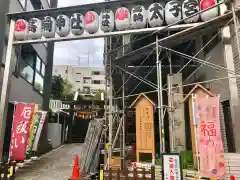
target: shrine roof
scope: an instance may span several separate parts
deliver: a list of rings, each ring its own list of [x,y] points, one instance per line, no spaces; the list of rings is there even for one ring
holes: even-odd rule
[[[191,95],[198,89],[200,89],[207,93],[209,96],[214,96],[214,94],[206,88],[200,84],[196,84],[185,97],[183,101],[184,103],[190,96]]]
[[[139,94],[139,95],[133,102],[130,106],[130,108],[132,108],[137,104],[138,100],[142,97],[146,98],[153,106],[157,106],[156,105],[146,94],[143,93]]]

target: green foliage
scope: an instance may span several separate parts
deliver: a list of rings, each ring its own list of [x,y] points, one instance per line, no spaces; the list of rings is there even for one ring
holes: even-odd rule
[[[104,89],[99,89],[93,98],[95,99],[93,100],[101,100],[101,93],[104,93],[105,92]]]
[[[63,79],[60,75],[58,76],[53,76],[52,79],[52,90],[51,95],[52,93],[53,98],[58,99],[59,99],[63,96],[62,95],[64,88],[64,83],[63,85],[64,81]]]
[[[73,89],[72,91],[73,86],[69,81],[65,80],[63,80],[63,86],[62,97],[66,99],[72,100],[74,96],[74,94]]]
[[[181,165],[183,169],[187,169],[191,168],[192,169],[194,165],[194,163],[192,151],[182,151],[181,153],[180,151],[181,161]]]
[[[68,81],[64,79],[59,75],[57,76],[53,76],[52,81],[52,94],[53,98],[61,100],[73,100],[74,94],[73,90],[71,89],[73,88],[72,84]]]
[[[90,95],[86,95],[82,96],[84,95],[79,95],[78,99],[89,100],[101,100],[101,93],[104,93],[105,92],[104,89],[99,89],[94,96]]]

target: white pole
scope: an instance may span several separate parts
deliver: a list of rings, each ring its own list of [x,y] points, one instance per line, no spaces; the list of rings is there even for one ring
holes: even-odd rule
[[[0,152],[1,156],[0,157],[0,161],[2,161],[3,146],[4,140],[5,130],[8,107],[9,97],[10,85],[11,83],[12,69],[13,63],[14,65],[15,58],[12,58],[13,43],[14,39],[15,24],[15,20],[11,20],[10,25],[8,41],[7,49],[6,54],[6,58],[4,72],[2,84],[1,94],[0,105]]]
[[[164,153],[165,152],[165,148],[164,131],[164,125],[163,108],[163,104],[162,87],[162,69],[161,64],[162,66],[161,60],[159,60],[159,51],[158,36],[156,36],[156,57],[157,75],[157,81],[158,86],[157,90],[158,94],[158,108],[159,128],[160,146],[160,153]]]
[[[192,105],[193,115],[193,119],[194,131],[195,137],[194,141],[195,141],[196,152],[197,168],[197,172],[199,172],[199,168],[200,164],[199,159],[199,152],[198,137],[197,139],[198,135],[198,120],[196,118],[195,101],[196,103],[196,95],[193,95],[192,93]]]

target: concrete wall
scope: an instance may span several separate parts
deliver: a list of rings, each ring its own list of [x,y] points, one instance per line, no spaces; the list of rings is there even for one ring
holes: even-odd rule
[[[56,148],[60,146],[61,144],[61,135],[62,125],[58,123],[48,123],[48,139],[51,139],[51,144],[53,148]]]
[[[225,80],[218,80],[210,82],[204,85],[209,88],[211,89],[209,90],[215,94],[219,94],[220,96],[220,102],[227,101],[225,100],[230,100],[229,84],[228,79],[223,79]],[[205,65],[200,69],[198,70],[196,74],[189,82],[193,82],[193,81],[197,80],[197,77],[201,77],[204,78],[200,80],[210,80],[220,78],[224,78],[228,76],[227,72],[228,71],[224,70],[215,69],[206,65]],[[225,67],[224,56],[224,43],[220,42],[204,57],[205,60],[210,59],[207,61]],[[223,112],[223,110],[221,104],[220,105],[220,121],[222,136],[224,143],[224,149],[226,152],[228,151],[227,146],[226,134],[225,127]]]

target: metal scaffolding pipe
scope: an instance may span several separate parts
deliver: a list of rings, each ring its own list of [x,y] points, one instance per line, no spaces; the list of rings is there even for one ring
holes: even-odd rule
[[[158,111],[159,127],[160,145],[160,153],[164,153],[165,151],[164,134],[164,125],[163,110],[162,112],[163,108],[162,106],[163,104],[162,87],[162,68],[161,70],[162,61],[159,60],[159,51],[158,36],[156,36],[156,57],[157,75],[157,81],[158,89],[157,87],[158,99]]]

